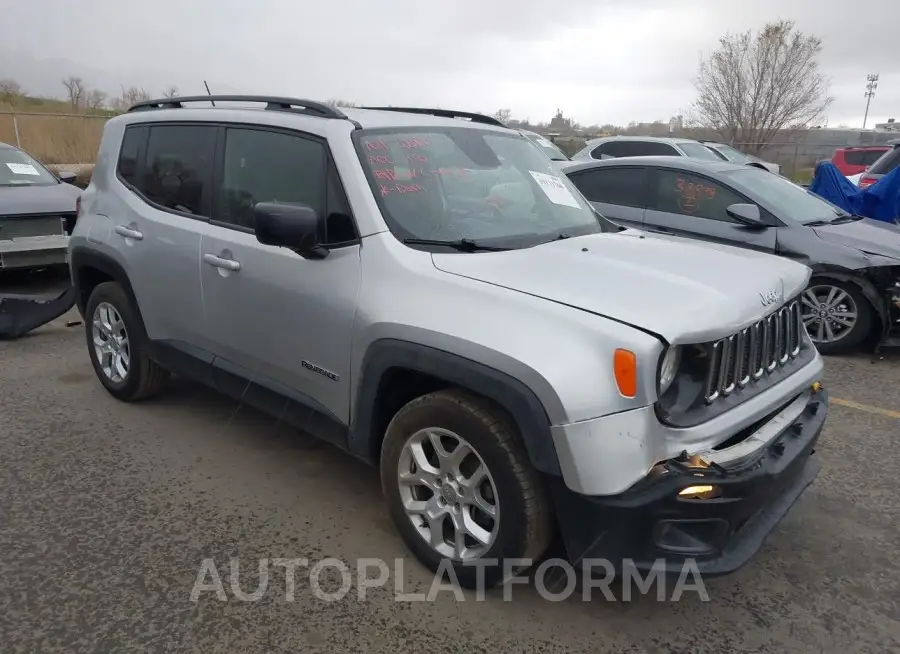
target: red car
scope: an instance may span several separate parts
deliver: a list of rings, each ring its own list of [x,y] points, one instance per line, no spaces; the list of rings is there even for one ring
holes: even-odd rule
[[[837,148],[831,161],[840,171],[843,175],[847,177],[865,172],[868,168],[884,154],[892,149],[888,144],[883,146],[866,146]]]

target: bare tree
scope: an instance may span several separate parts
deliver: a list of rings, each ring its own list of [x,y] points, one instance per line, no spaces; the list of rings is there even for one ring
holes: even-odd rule
[[[493,115],[494,118],[505,124],[509,123],[511,119],[512,114],[511,110],[507,108],[503,108],[496,111]]]
[[[350,107],[350,108],[358,106],[356,103],[349,101],[338,99],[332,99],[325,102],[330,106],[335,108],[342,107]]]
[[[137,103],[149,100],[150,96],[143,88],[135,87],[123,88],[120,97],[115,99],[112,103],[113,110],[125,112],[132,106]]]
[[[692,110],[694,121],[698,126],[714,129],[726,140],[749,144],[749,149],[757,152],[771,141],[778,131],[786,127],[807,127],[821,119],[833,99],[829,94],[829,81],[819,70],[818,58],[822,49],[821,39],[795,30],[794,21],[780,21],[766,24],[755,36],[751,31],[735,35],[729,34],[720,39],[718,48],[710,55],[701,60],[699,75],[695,83],[699,95]]]
[[[11,79],[2,79],[0,82],[0,102],[14,106],[23,98],[24,93],[19,83]]]
[[[77,110],[82,107],[87,90],[82,78],[75,76],[71,76],[61,81],[67,91],[69,102],[72,108]]]
[[[105,108],[107,99],[107,94],[99,89],[94,89],[87,93],[85,102],[88,109],[101,109]]]
[[[177,96],[179,92],[177,86],[172,85],[166,88],[166,89],[163,93],[163,97],[169,98],[173,98]]]

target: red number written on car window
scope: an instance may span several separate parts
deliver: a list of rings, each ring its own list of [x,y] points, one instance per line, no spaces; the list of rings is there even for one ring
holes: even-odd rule
[[[699,182],[689,182],[682,178],[676,179],[675,192],[678,197],[678,203],[680,208],[687,213],[695,213],[701,205],[703,200],[716,198],[716,188],[712,186],[703,184]]]

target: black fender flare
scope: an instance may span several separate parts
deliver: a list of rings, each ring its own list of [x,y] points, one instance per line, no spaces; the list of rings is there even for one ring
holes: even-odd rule
[[[99,271],[119,283],[122,287],[135,308],[139,310],[139,306],[128,275],[121,265],[109,256],[82,246],[75,246],[70,253],[70,271],[72,279],[72,283],[76,290],[76,304],[83,318],[87,299],[81,284],[84,278],[84,271],[88,269],[94,269]]]
[[[852,283],[858,286],[866,299],[868,299],[874,308],[881,322],[882,330],[888,329],[890,318],[886,307],[884,298],[880,296],[877,290],[872,282],[864,277],[853,273],[814,268],[810,281],[823,278],[848,283]]]
[[[363,360],[348,439],[348,447],[355,455],[375,463],[384,433],[374,433],[379,388],[384,375],[394,368],[406,369],[429,375],[492,400],[502,407],[514,420],[532,465],[539,471],[551,475],[562,476],[551,432],[551,424],[545,408],[533,391],[518,379],[484,364],[449,352],[407,341],[392,339],[374,341],[368,348]]]

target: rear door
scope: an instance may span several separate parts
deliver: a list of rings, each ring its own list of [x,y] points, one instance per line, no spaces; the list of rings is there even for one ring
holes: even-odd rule
[[[606,166],[599,168],[595,168],[574,172],[569,178],[587,200],[604,216],[617,223],[627,227],[640,227],[643,222],[647,195],[646,191],[650,172],[646,167],[630,166]]]
[[[207,349],[208,342],[204,326],[199,268],[200,235],[210,215],[216,133],[216,127],[205,123],[161,123],[148,125],[133,125],[126,129],[117,170],[117,178],[129,192],[121,194],[122,204],[111,208],[110,216],[113,220],[112,244],[121,251],[148,336],[185,350]]]
[[[726,210],[729,205],[740,203],[753,203],[733,189],[710,178],[685,171],[663,168],[652,170],[651,185],[647,208],[644,213],[644,229],[664,234],[696,239],[774,253],[776,246],[776,228],[750,228],[729,217]],[[760,207],[761,214],[768,218],[774,227],[775,221]]]

